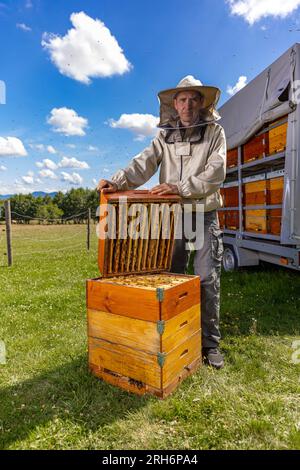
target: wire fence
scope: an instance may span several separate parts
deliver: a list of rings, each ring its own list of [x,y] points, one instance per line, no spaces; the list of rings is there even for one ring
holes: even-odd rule
[[[53,218],[53,219],[37,217],[33,217],[14,211],[10,212],[11,220],[16,216],[27,220],[29,223],[21,224],[11,222],[9,226],[0,224],[0,265],[7,265],[6,258],[8,256],[8,251],[11,250],[11,257],[16,260],[25,258],[34,259],[36,255],[40,256],[43,255],[49,259],[58,255],[82,253],[89,250],[91,246],[96,246],[97,235],[96,234],[96,222],[91,217],[91,211],[89,209],[64,218]],[[67,222],[71,222],[85,215],[85,223],[64,224]],[[7,232],[10,231],[10,244],[7,240]],[[48,223],[36,224],[37,221]]]

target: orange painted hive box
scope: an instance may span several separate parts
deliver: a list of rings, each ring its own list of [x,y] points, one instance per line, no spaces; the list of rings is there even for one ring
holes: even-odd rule
[[[269,152],[269,135],[267,132],[263,132],[253,137],[243,146],[243,163],[247,163],[247,162],[265,157]]]
[[[227,151],[227,168],[231,168],[237,166],[238,164],[238,149],[236,148],[232,149]]]
[[[171,265],[176,219],[176,206],[181,201],[177,196],[155,197],[146,191],[129,191],[121,193],[101,194],[101,218],[106,218],[99,233],[99,267],[103,277],[87,280],[87,303],[89,368],[96,376],[112,384],[138,394],[149,393],[163,398],[170,394],[182,380],[196,370],[201,363],[201,324],[200,301],[200,277],[168,273]],[[113,232],[115,238],[105,238],[102,233]],[[163,222],[167,219],[169,220],[168,237]],[[119,196],[127,197],[122,210]],[[151,228],[154,228],[155,238],[150,237]],[[139,231],[140,237],[133,236]]]
[[[269,153],[272,154],[284,151],[286,149],[287,139],[288,118],[289,117],[285,116],[271,123],[271,127],[269,131]]]

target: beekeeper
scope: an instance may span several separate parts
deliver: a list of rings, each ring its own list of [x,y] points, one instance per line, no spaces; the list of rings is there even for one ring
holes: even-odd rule
[[[156,195],[177,194],[186,200],[203,204],[204,210],[204,242],[202,248],[195,251],[194,262],[194,274],[201,276],[202,341],[204,362],[216,368],[224,367],[224,359],[219,349],[220,335],[219,323],[221,262],[223,253],[222,233],[219,226],[217,210],[222,204],[219,189],[226,176],[226,145],[224,129],[216,122],[220,117],[215,109],[220,95],[220,90],[215,87],[202,85],[200,81],[191,76],[187,76],[180,81],[176,88],[161,91],[158,95],[160,103],[160,122],[158,126],[161,130],[148,147],[135,157],[124,170],[119,170],[109,181],[101,179],[97,187],[98,191],[105,188],[111,191],[136,189],[150,179],[159,168],[159,184],[150,191]],[[182,239],[175,240],[175,244],[171,272],[184,273],[188,262],[189,252],[186,248],[186,240],[183,233]]]

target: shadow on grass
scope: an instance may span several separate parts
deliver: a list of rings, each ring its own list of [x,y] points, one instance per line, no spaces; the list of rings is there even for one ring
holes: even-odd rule
[[[20,441],[27,438],[37,428],[57,419],[67,420],[83,429],[84,433],[90,431],[94,432],[98,429],[111,424],[115,421],[144,406],[150,398],[137,396],[110,385],[94,377],[87,369],[87,356],[81,356],[61,367],[46,372],[32,379],[23,382],[14,386],[10,386],[0,390],[0,449],[6,449],[16,441]]]
[[[222,272],[221,281],[221,324],[223,336],[256,334],[269,336],[276,335],[300,335],[300,329],[300,277],[299,272],[276,266],[267,263],[261,266],[250,268],[244,268],[238,271],[230,273]]]
[[[257,334],[269,336],[276,335],[300,335],[300,272],[267,263],[262,263],[258,266],[243,268],[233,272],[229,273],[222,270],[221,281],[221,332],[224,339],[229,336],[243,336],[251,334]],[[190,257],[187,270],[188,274],[193,274],[193,264],[194,252]]]

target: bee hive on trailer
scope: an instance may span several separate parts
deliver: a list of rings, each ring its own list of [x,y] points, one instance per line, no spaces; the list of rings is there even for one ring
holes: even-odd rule
[[[272,154],[284,151],[286,149],[287,137],[288,120],[288,116],[285,116],[271,123],[271,127],[269,131],[269,153]]]
[[[247,163],[247,162],[265,157],[269,152],[269,136],[268,132],[262,132],[257,135],[251,138],[243,147],[243,163]]]
[[[200,277],[168,273],[171,263],[177,214],[176,209],[180,200],[178,196],[156,197],[145,191],[129,191],[120,193],[102,193],[101,204],[98,262],[103,278],[87,280],[87,299],[89,366],[91,371],[98,377],[112,384],[138,394],[150,393],[163,398],[173,391],[180,382],[199,367],[201,360]],[[126,197],[126,207],[122,207],[121,198]],[[113,236],[113,238],[105,237],[104,232]]]

